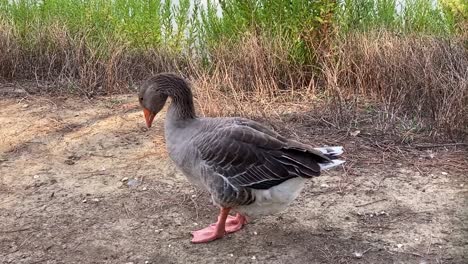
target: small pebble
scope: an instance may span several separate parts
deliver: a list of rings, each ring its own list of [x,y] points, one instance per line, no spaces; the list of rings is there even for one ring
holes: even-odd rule
[[[64,163],[68,165],[74,165],[75,163],[75,161],[71,160],[65,160]]]
[[[231,257],[235,256],[231,253],[231,254],[228,255]]]
[[[325,188],[329,187],[329,185],[325,183],[323,184],[322,184],[319,186]]]
[[[123,182],[128,181],[128,177],[125,177],[120,180]]]
[[[130,179],[127,181],[127,185],[130,187],[134,187],[139,185],[142,183],[137,179]]]
[[[145,187],[142,188],[143,191],[146,191],[147,189],[146,185]]]
[[[97,202],[101,201],[97,198],[94,198],[90,201]]]
[[[255,235],[259,234],[255,231],[252,233]]]
[[[256,260],[256,256],[252,256],[251,260],[252,258],[252,260]]]
[[[33,178],[35,179],[39,178],[39,175],[34,175]]]
[[[460,187],[463,187],[465,185],[462,183],[461,182]]]
[[[401,244],[397,244],[397,246],[399,249],[402,248],[403,245]]]
[[[354,252],[354,256],[359,259],[362,258],[363,254],[360,252]]]
[[[360,134],[360,130],[357,130],[353,132],[350,132],[350,135],[354,137],[355,137]]]
[[[173,246],[170,244],[167,246],[170,248]]]
[[[85,200],[82,200],[82,203],[87,203],[87,199],[83,199]]]
[[[194,194],[190,196],[193,198],[195,198],[197,196]]]
[[[146,264],[147,264],[151,263],[148,261],[143,262]]]
[[[448,175],[448,173],[446,172],[441,172],[442,175]]]

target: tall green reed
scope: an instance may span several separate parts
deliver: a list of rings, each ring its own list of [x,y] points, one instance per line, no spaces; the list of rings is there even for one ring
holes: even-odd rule
[[[26,0],[1,0],[0,5],[0,14],[5,21],[14,27],[18,39],[25,47],[32,48],[41,42],[51,27],[59,25],[69,34],[75,36],[84,36],[89,45],[102,48],[101,53],[106,54],[106,46],[117,43],[123,44],[129,49],[163,49],[169,52],[188,53],[204,58],[209,57],[210,51],[222,45],[239,43],[246,34],[253,34],[266,39],[277,39],[288,51],[292,62],[302,64],[312,64],[314,54],[312,47],[323,40],[333,27],[335,32],[367,31],[381,29],[402,33],[416,33],[446,35],[455,33],[457,20],[464,17],[453,15],[453,5],[443,4],[457,0],[430,1],[426,0],[363,0],[359,1],[347,0],[325,0],[321,1],[299,0],[292,1],[274,0],[232,0],[218,1],[208,0],[204,6],[200,0],[181,0],[177,6],[169,0],[46,0],[42,1]]]

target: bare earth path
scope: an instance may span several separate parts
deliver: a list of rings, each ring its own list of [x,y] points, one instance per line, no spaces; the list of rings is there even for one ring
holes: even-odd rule
[[[468,263],[467,151],[461,147],[438,148],[431,152],[406,147],[396,148],[386,147],[385,141],[364,132],[355,138],[346,132],[307,127],[293,123],[279,122],[273,126],[293,128],[295,133],[280,129],[285,134],[316,145],[345,145],[347,162],[345,167],[325,174],[311,182],[297,201],[284,213],[253,221],[242,231],[210,244],[192,245],[190,231],[215,221],[217,210],[211,204],[207,194],[194,189],[167,159],[163,136],[162,117],[158,117],[153,129],[147,131],[139,109],[125,110],[121,105],[134,101],[133,95],[101,98],[90,101],[80,98],[47,98],[38,96],[15,97],[5,96],[0,102],[0,263],[288,263]]]

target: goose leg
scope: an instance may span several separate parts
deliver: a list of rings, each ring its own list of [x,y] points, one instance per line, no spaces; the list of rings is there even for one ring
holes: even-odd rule
[[[225,229],[226,233],[232,233],[237,231],[241,229],[247,222],[247,221],[246,217],[238,213],[237,213],[235,217],[228,215],[226,220]],[[214,227],[218,224],[216,223],[214,223],[210,225],[210,227]],[[218,216],[218,222],[219,220],[221,216]]]
[[[239,214],[234,217],[228,215],[231,208],[221,208],[220,215],[219,215],[217,223],[211,225],[203,229],[196,231],[191,232],[193,236],[192,243],[203,243],[212,241],[223,237],[227,233],[231,233],[240,230],[246,222],[245,217]]]
[[[246,217],[238,213],[237,213],[235,217],[229,216],[228,217],[226,223],[225,229],[226,233],[232,233],[237,231],[241,229],[247,222]]]

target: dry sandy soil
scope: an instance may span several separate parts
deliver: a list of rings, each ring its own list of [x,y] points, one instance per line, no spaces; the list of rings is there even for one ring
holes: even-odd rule
[[[284,213],[252,221],[242,231],[208,244],[190,244],[190,232],[215,221],[218,211],[211,204],[207,194],[193,188],[168,160],[164,145],[162,116],[158,116],[153,129],[147,130],[140,110],[121,106],[136,101],[133,95],[93,99],[31,96],[13,87],[0,88],[0,216],[0,263],[288,263],[468,263],[467,148],[459,147],[415,148],[397,144],[391,139],[363,130],[355,137],[351,133],[294,121],[295,117],[286,115],[280,120],[264,120],[284,134],[314,145],[344,145],[348,162],[341,168],[326,173],[310,182],[298,200]]]

